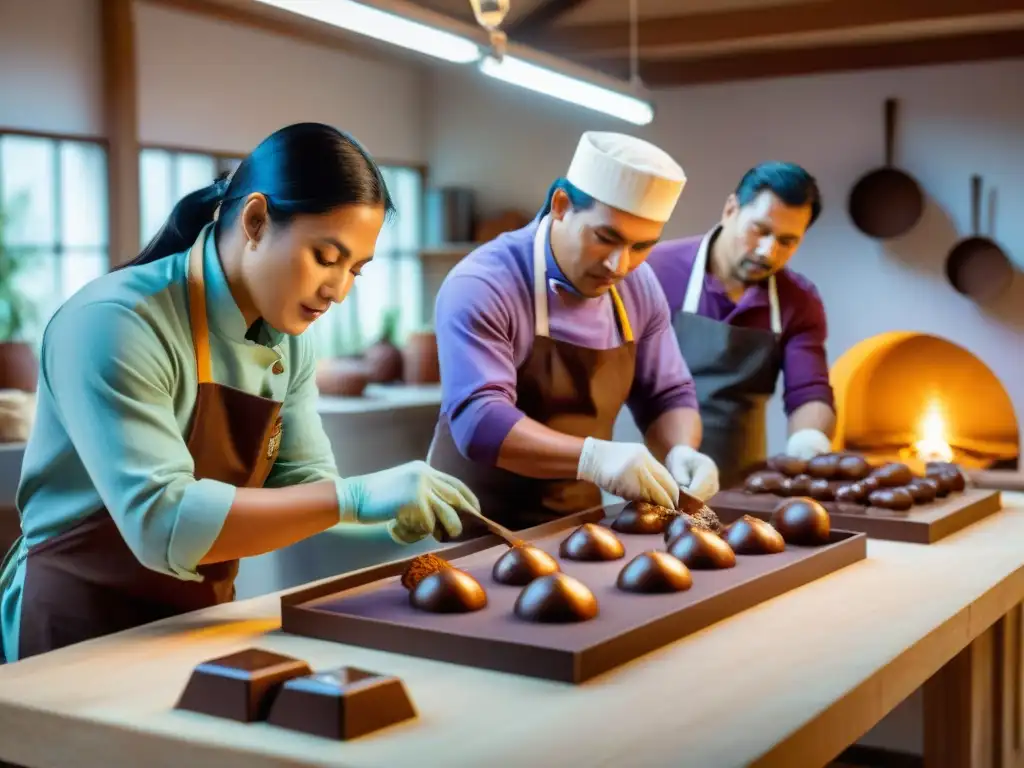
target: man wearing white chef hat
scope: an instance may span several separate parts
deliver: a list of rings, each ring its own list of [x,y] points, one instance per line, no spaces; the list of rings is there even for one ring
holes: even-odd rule
[[[676,508],[681,487],[704,499],[719,490],[715,462],[697,451],[702,431],[694,384],[673,336],[665,297],[644,260],[661,235],[687,180],[681,167],[664,151],[643,140],[621,134],[589,132],[582,135],[566,176],[553,184],[537,218],[521,230],[505,233],[468,254],[447,276],[439,292],[435,312],[442,385],[442,407],[428,459],[432,466],[462,479],[480,498],[482,514],[515,530],[601,504],[601,489],[629,500],[642,500]],[[626,404],[643,432],[645,444],[612,442],[613,422]]]

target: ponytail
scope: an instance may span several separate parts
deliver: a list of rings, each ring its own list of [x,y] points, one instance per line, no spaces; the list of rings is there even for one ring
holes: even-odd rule
[[[379,205],[384,207],[386,216],[392,216],[395,208],[380,169],[371,157],[354,138],[329,126],[317,123],[299,123],[282,128],[263,140],[232,174],[186,196],[177,203],[163,227],[137,257],[119,268],[142,265],[185,251],[192,246],[205,226],[217,219],[215,235],[219,238],[223,226],[234,224],[250,194],[259,193],[266,198],[268,216],[274,224],[287,225],[295,216],[323,214],[345,205]]]
[[[212,184],[188,194],[176,204],[166,222],[135,259],[117,267],[119,269],[146,264],[186,250],[192,246],[205,226],[214,220],[214,216],[227,188],[227,179],[221,179]]]

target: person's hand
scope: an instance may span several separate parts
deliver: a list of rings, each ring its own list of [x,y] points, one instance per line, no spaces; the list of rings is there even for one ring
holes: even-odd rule
[[[809,428],[800,430],[792,434],[788,439],[785,454],[805,460],[813,458],[818,455],[829,453],[832,449],[831,442],[827,435],[818,430]]]
[[[584,442],[577,470],[577,478],[591,482],[606,491],[629,501],[644,501],[676,510],[679,494],[678,486],[666,468],[641,444],[606,441],[587,437]]]
[[[371,474],[339,480],[337,484],[342,518],[368,524],[387,522],[391,538],[401,544],[413,544],[431,534],[438,523],[452,537],[460,536],[462,529],[459,513],[480,515],[480,503],[469,488],[456,478],[436,470],[423,461],[414,461]]]
[[[717,466],[710,457],[697,451],[689,446],[681,444],[673,447],[666,458],[666,465],[676,482],[690,494],[699,498],[704,501],[713,496],[719,491],[719,474]]]

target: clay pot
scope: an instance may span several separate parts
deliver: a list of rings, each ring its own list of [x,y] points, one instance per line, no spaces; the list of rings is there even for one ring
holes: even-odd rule
[[[369,365],[363,360],[359,358],[329,358],[318,361],[316,381],[318,389],[322,395],[356,397],[361,396],[370,382],[371,378]]]
[[[364,358],[368,368],[371,383],[389,383],[403,380],[403,358],[402,351],[390,341],[382,339],[365,350]]]
[[[36,392],[38,379],[38,364],[32,348],[27,344],[16,342],[0,342],[0,389],[15,389],[27,392]]]
[[[435,333],[428,331],[410,333],[403,352],[404,381],[409,384],[432,384],[440,382],[440,375],[438,353]]]

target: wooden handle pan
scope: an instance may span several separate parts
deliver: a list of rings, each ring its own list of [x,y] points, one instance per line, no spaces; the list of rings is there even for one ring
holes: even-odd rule
[[[924,207],[924,196],[915,178],[893,166],[893,151],[896,117],[896,100],[890,98],[885,101],[885,143],[886,165],[876,169],[861,178],[851,191],[848,202],[848,210],[853,223],[861,232],[875,239],[891,239],[904,234],[914,227],[921,218]]]
[[[991,239],[980,234],[981,177],[976,175],[972,177],[972,236],[959,241],[948,254],[945,267],[947,278],[954,289],[977,302],[990,302],[997,298],[1010,287],[1015,271],[1013,264],[999,245]]]

